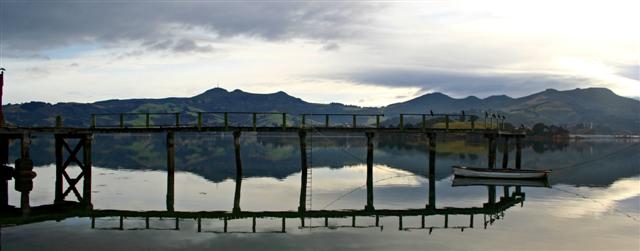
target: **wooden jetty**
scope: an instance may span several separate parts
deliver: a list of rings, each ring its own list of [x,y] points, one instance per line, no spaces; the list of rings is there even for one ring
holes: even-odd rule
[[[0,208],[5,212],[14,210],[8,204],[8,189],[7,180],[15,179],[15,190],[21,193],[20,209],[23,215],[30,216],[29,193],[33,187],[32,179],[35,175],[30,155],[30,140],[33,135],[45,136],[49,135],[55,139],[55,156],[56,162],[55,197],[53,205],[69,205],[66,200],[72,193],[80,208],[91,211],[92,141],[94,134],[166,134],[167,168],[167,212],[173,212],[174,197],[175,147],[174,138],[176,133],[219,132],[231,132],[234,140],[236,171],[236,188],[232,213],[245,215],[240,206],[240,191],[243,167],[239,140],[243,132],[274,133],[296,133],[300,139],[301,165],[301,184],[299,212],[311,216],[324,214],[317,211],[308,211],[306,207],[307,195],[308,173],[307,147],[306,138],[308,134],[319,133],[363,133],[367,139],[367,175],[366,179],[367,193],[367,202],[363,212],[382,212],[375,209],[373,203],[373,168],[374,136],[383,133],[422,134],[428,138],[429,200],[424,210],[437,210],[435,204],[435,178],[436,138],[438,134],[453,134],[462,135],[471,134],[484,135],[488,142],[488,168],[495,168],[498,141],[503,140],[504,144],[502,168],[508,168],[510,138],[515,140],[515,168],[519,169],[521,165],[521,141],[525,134],[518,130],[505,130],[499,121],[488,126],[485,119],[484,126],[478,128],[476,124],[478,117],[473,115],[445,114],[400,114],[399,124],[391,126],[382,126],[380,119],[385,114],[300,114],[296,116],[285,113],[261,112],[199,112],[188,116],[195,117],[193,121],[182,119],[188,115],[177,113],[139,113],[93,114],[88,127],[71,127],[63,125],[63,118],[57,117],[55,126],[35,126],[29,127],[4,125],[0,127],[0,161],[2,165],[0,192]],[[15,170],[5,165],[10,159],[8,148],[10,140],[19,140],[22,152],[15,162]],[[261,125],[257,119],[262,116],[280,116],[281,124]],[[331,123],[333,117],[352,117],[351,125]],[[245,125],[230,120],[230,115],[249,117],[251,122]],[[103,117],[115,117],[119,123],[113,125],[102,125],[98,119]],[[75,177],[71,177],[66,170],[72,164],[79,166],[82,172]],[[450,127],[450,121],[453,117],[458,121],[468,121],[465,127]],[[429,126],[428,119],[437,118],[444,122],[444,126],[437,127]],[[410,126],[404,122],[406,117],[419,117],[421,122]],[[158,124],[156,117],[172,117],[171,124]],[[138,125],[127,118],[133,117],[144,117]],[[314,121],[310,118],[319,116],[325,118],[323,122]],[[360,119],[366,119],[371,123],[358,123]],[[212,123],[211,116],[215,118]]]

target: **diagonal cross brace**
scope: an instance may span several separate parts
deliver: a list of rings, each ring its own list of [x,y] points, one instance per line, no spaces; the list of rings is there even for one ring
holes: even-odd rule
[[[82,149],[83,144],[83,140],[81,139],[78,143],[73,150],[72,150],[64,138],[62,141],[63,145],[68,152],[69,152],[69,156],[63,165],[63,169],[66,169],[72,161],[76,163],[83,171],[85,170],[84,163],[81,162],[77,157],[78,152]]]
[[[91,135],[56,135],[56,145],[55,149],[56,155],[56,174],[55,197],[55,202],[63,202],[68,195],[73,192],[78,201],[91,208],[91,143],[92,139]],[[73,162],[81,168],[81,173],[73,179],[66,170]],[[78,138],[79,140],[76,145],[72,148],[66,138]],[[81,193],[77,187],[81,180],[83,180],[83,192]],[[68,183],[68,187],[63,192],[64,183]],[[77,154],[83,154],[82,162]],[[65,159],[64,151],[68,153]]]

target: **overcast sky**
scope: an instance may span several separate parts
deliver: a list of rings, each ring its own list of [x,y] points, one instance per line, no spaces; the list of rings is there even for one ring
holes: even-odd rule
[[[430,92],[443,92],[454,97],[479,96],[505,94],[516,97],[551,88],[563,90],[596,86],[610,88],[619,95],[640,97],[640,33],[638,29],[640,1],[532,1],[528,3],[512,1],[351,2],[333,1],[255,1],[242,3],[234,1],[0,1],[1,66],[6,68],[3,103],[35,101],[57,102],[66,101],[84,102],[115,98],[192,96],[217,86],[230,90],[239,89],[250,92],[265,93],[283,91],[308,101],[327,103],[332,101],[358,105],[377,106],[405,100]]]

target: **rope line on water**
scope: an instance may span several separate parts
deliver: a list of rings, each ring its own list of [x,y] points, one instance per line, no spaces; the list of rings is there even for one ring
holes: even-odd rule
[[[604,207],[606,207],[606,204],[582,194],[555,187],[551,188],[568,194],[569,194],[573,195],[577,197],[589,200],[595,203],[599,204]],[[637,222],[640,222],[640,219],[637,218],[625,212],[619,210],[614,207],[610,208],[616,212],[629,218]]]
[[[590,163],[591,163],[605,159],[614,156],[639,145],[640,145],[640,142],[638,142],[611,152],[592,159],[581,162],[574,164],[558,168],[552,169],[552,171],[557,171],[575,167]],[[552,189],[576,196],[577,197],[589,200],[602,206],[606,206],[605,204],[595,199],[580,193],[576,192],[570,191],[556,187],[552,187]],[[614,207],[612,210],[633,220],[633,221],[640,222],[639,219],[627,213],[617,209]]]
[[[361,185],[345,193],[340,196],[323,207],[322,210],[323,210],[330,206],[336,202],[347,196],[356,191],[361,189],[362,188],[367,186],[365,185]],[[377,183],[383,181],[396,178],[404,177],[415,176],[415,174],[405,174],[401,175],[398,175],[390,177],[380,179],[373,182],[373,183]]]
[[[632,148],[633,147],[640,145],[640,142],[638,142],[609,153],[604,155],[599,156],[599,157],[581,162],[563,167],[552,169],[550,170],[554,171],[557,171],[582,165],[598,161],[618,154]]]

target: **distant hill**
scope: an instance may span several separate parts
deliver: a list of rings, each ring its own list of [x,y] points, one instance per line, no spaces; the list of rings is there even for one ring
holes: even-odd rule
[[[410,113],[424,113],[431,109],[438,112],[448,112],[459,113],[463,110],[467,112],[481,115],[485,111],[492,111],[507,115],[507,121],[517,125],[524,124],[529,126],[538,122],[563,126],[576,130],[580,128],[584,129],[589,128],[595,133],[640,133],[640,101],[619,96],[605,88],[587,88],[562,91],[550,89],[520,98],[512,98],[504,95],[487,97],[483,100],[472,96],[460,99],[453,98],[441,93],[430,93],[405,102],[390,105],[383,110],[387,114]]]
[[[573,130],[590,133],[640,133],[640,101],[619,96],[604,88],[592,88],[561,91],[550,89],[524,97],[514,98],[505,95],[493,96],[482,99],[472,96],[460,99],[453,98],[441,93],[430,93],[405,102],[397,103],[380,108],[360,107],[336,103],[326,104],[310,103],[282,92],[267,94],[256,94],[235,90],[230,92],[221,88],[214,88],[194,97],[182,98],[109,100],[86,104],[80,103],[63,103],[53,104],[38,102],[4,105],[6,122],[18,125],[49,126],[54,125],[56,115],[63,116],[65,125],[74,126],[89,126],[92,113],[161,112],[179,112],[184,114],[180,119],[186,123],[193,123],[197,112],[206,111],[238,111],[285,112],[294,115],[305,113],[384,113],[387,120],[392,120],[400,113],[427,113],[431,110],[440,113],[458,113],[463,110],[470,114],[483,115],[485,110],[499,112],[507,116],[507,121],[516,125],[523,124],[530,126],[538,122],[563,126]],[[261,118],[261,123],[277,123],[278,118]],[[349,118],[331,118],[336,122],[348,122]],[[118,118],[110,118],[104,123],[113,123]],[[127,118],[127,123],[134,123],[136,118]],[[296,120],[298,116],[291,116],[290,120]]]

